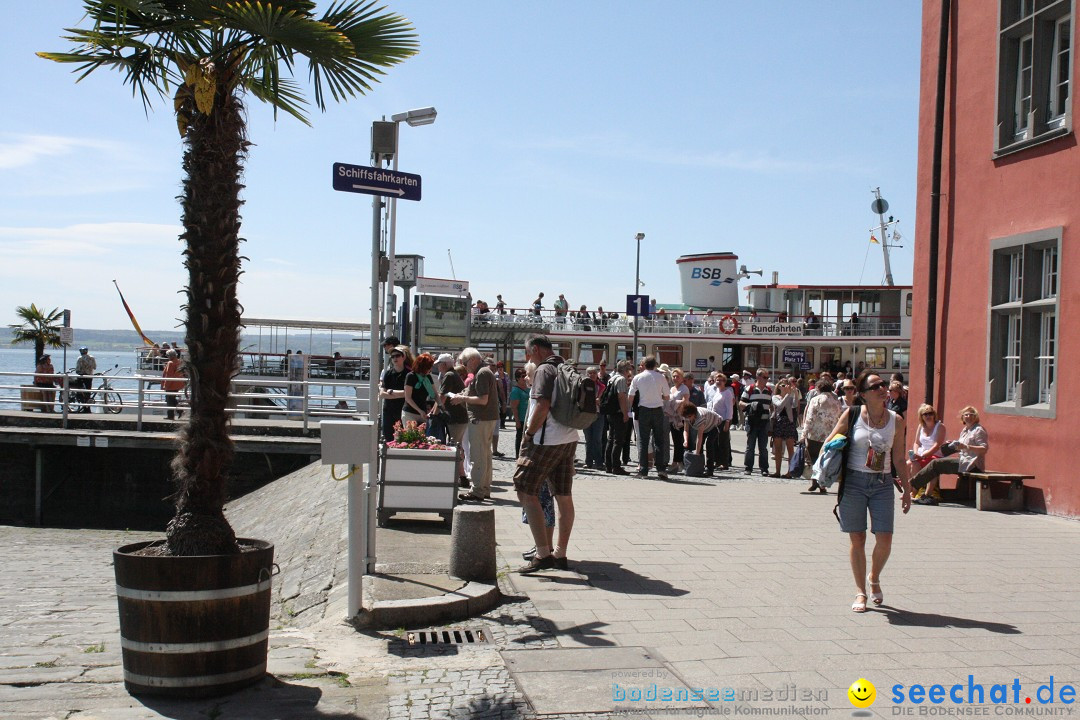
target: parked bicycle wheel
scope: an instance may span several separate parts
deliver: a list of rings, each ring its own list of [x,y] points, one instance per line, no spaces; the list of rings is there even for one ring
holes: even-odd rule
[[[103,408],[106,413],[117,414],[122,411],[123,403],[121,396],[117,393],[113,392],[106,392],[103,396]]]
[[[79,394],[73,390],[69,390],[66,397],[63,397],[63,393],[61,392],[62,401],[68,414],[72,414],[82,412],[83,404],[79,398]]]

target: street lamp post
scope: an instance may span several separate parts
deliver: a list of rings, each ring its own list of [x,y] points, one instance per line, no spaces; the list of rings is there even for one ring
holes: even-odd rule
[[[640,288],[640,242],[646,237],[644,233],[639,232],[635,236],[637,250],[636,255],[635,284],[633,295],[638,295]],[[632,355],[635,371],[639,362],[638,354],[639,350],[638,339],[639,331],[640,315],[634,317],[633,326],[633,346]]]
[[[396,236],[396,209],[397,197],[390,197],[390,224],[387,254],[391,276],[388,280],[385,323],[388,332],[395,327],[395,297],[392,276],[395,260]],[[400,123],[403,121],[413,127],[431,124],[435,122],[437,112],[434,107],[426,107],[392,115],[391,119],[394,123],[395,151],[393,157],[393,170],[397,172],[399,159],[398,144]],[[408,338],[402,337],[402,342],[411,345]],[[404,312],[409,312],[407,307]]]

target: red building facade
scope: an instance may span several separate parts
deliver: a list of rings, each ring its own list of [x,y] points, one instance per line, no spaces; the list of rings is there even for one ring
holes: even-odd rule
[[[1074,132],[1076,67],[1076,0],[923,0],[923,15],[914,304],[910,379],[912,408],[931,398],[954,440],[962,427],[957,412],[968,404],[978,409],[991,440],[986,469],[1035,474],[1024,497],[1029,510],[1080,517],[1080,475],[1072,467],[1080,435],[1080,378],[1070,372],[1072,354],[1080,352],[1080,251],[1080,237],[1080,152]],[[940,122],[940,210],[935,228],[932,209],[935,174],[935,137]],[[942,7],[947,7],[947,46],[942,53]],[[938,102],[939,66],[945,67],[943,104]],[[937,270],[936,299],[930,285],[932,267]],[[933,373],[922,374],[929,362]]]

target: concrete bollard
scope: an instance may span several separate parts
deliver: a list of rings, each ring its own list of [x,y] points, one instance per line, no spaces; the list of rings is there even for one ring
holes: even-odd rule
[[[496,549],[494,515],[494,508],[465,505],[460,505],[454,508],[449,566],[449,574],[466,581],[473,581],[494,584],[496,580]]]

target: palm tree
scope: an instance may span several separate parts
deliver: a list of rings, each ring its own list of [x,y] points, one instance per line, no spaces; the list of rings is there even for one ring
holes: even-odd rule
[[[13,330],[12,344],[27,343],[32,342],[34,346],[34,361],[35,365],[44,352],[46,346],[53,348],[59,348],[63,347],[60,337],[60,327],[57,323],[63,314],[61,310],[55,308],[47,313],[32,303],[29,307],[21,306],[16,307],[16,314],[24,321],[20,324],[10,324],[9,328]]]
[[[65,39],[76,44],[71,53],[38,53],[46,59],[76,64],[80,79],[101,68],[116,69],[148,108],[153,95],[170,96],[184,145],[182,209],[184,256],[188,277],[184,310],[191,402],[188,424],[182,430],[172,468],[178,492],[171,498],[177,510],[166,531],[166,551],[174,555],[238,553],[235,535],[225,518],[226,480],[233,456],[226,405],[238,348],[241,308],[236,295],[241,272],[240,241],[242,173],[247,150],[245,99],[250,96],[309,123],[303,111],[307,104],[299,85],[293,79],[296,60],[306,58],[316,107],[324,111],[328,93],[337,102],[369,90],[383,70],[417,53],[418,45],[409,20],[364,2],[333,2],[321,17],[315,17],[315,1],[299,0],[83,0],[92,27],[67,29]]]

